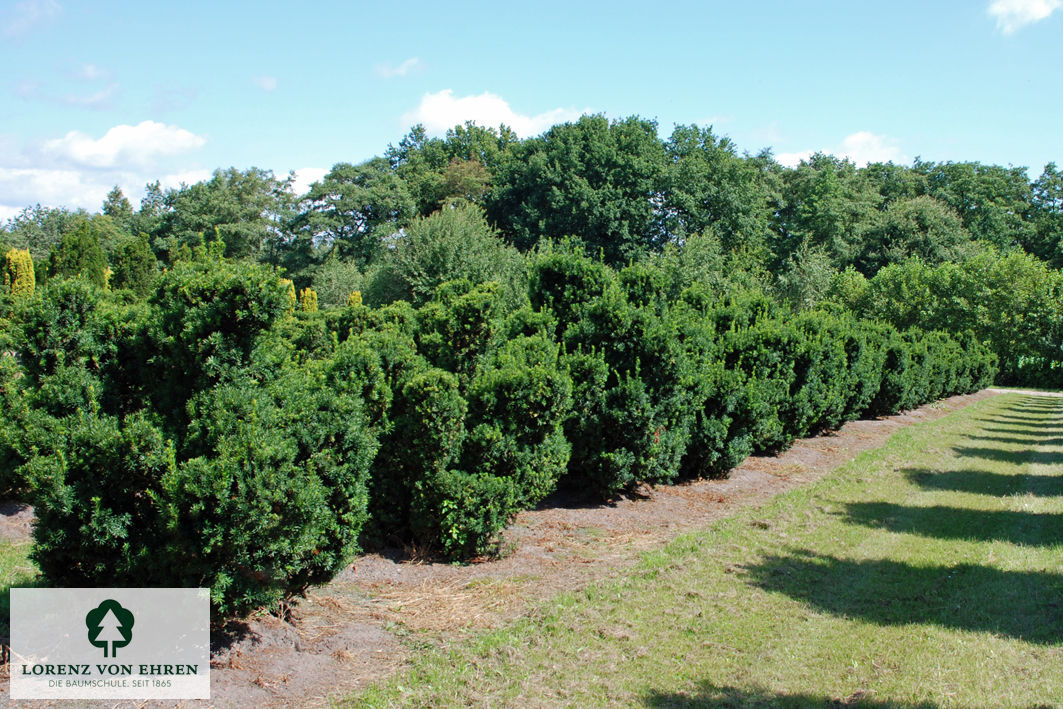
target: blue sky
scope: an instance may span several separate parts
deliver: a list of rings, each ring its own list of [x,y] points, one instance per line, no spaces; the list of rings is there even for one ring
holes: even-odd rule
[[[968,160],[1028,167],[1034,178],[1048,161],[1063,162],[1063,0],[953,0],[874,2],[833,0],[714,2],[407,2],[391,5],[355,2],[218,2],[144,3],[61,0],[0,1],[0,221],[32,203],[97,210],[108,189],[118,183],[136,205],[148,180],[173,186],[206,178],[216,167],[262,167],[282,176],[295,169],[303,186],[337,162],[356,162],[379,154],[418,121],[437,134],[465,119],[492,126],[504,121],[524,137],[585,112],[656,119],[665,137],[676,123],[710,125],[750,153],[769,146],[784,164],[817,150],[851,157],[855,161]]]

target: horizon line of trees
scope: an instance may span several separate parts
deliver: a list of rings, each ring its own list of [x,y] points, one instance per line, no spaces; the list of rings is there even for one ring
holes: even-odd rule
[[[8,247],[28,248],[37,263],[45,259],[64,234],[87,224],[108,256],[124,235],[146,235],[157,259],[168,266],[198,244],[221,238],[227,257],[255,260],[282,269],[302,288],[329,259],[351,261],[363,268],[379,258],[408,224],[456,202],[481,205],[489,223],[507,242],[525,252],[543,240],[572,237],[616,267],[708,230],[719,236],[725,249],[751,249],[777,272],[796,258],[818,257],[840,271],[851,266],[870,278],[883,266],[915,255],[932,264],[959,259],[986,243],[1003,250],[1019,248],[1057,267],[1063,265],[1063,175],[1053,162],[1033,181],[1023,168],[964,162],[871,163],[862,168],[843,158],[818,152],[791,169],[776,162],[770,151],[740,154],[731,139],[695,125],[677,126],[667,140],[659,138],[656,122],[634,117],[615,121],[595,114],[555,126],[535,138],[520,139],[504,125],[496,129],[468,123],[431,138],[420,124],[381,155],[357,164],[339,162],[304,194],[293,193],[293,180],[256,167],[217,169],[209,180],[167,189],[151,182],[137,210],[116,185],[97,213],[33,205],[5,223],[0,234]]]
[[[832,304],[904,327],[928,321],[957,333],[969,328],[996,347],[1003,381],[1047,384],[1063,378],[1058,370],[1063,353],[1058,274],[1063,262],[1063,175],[1052,162],[1032,181],[1024,168],[961,162],[872,163],[862,168],[845,159],[817,153],[792,169],[778,164],[769,151],[740,154],[731,140],[695,125],[677,126],[666,140],[659,137],[656,123],[635,116],[614,121],[597,114],[554,126],[536,138],[520,139],[507,127],[456,126],[441,137],[430,137],[420,124],[380,155],[358,164],[340,162],[301,196],[292,191],[293,180],[259,169],[218,169],[209,180],[165,190],[151,183],[136,210],[116,186],[97,213],[30,207],[0,228],[0,251],[29,251],[39,286],[55,275],[85,274],[93,282],[144,297],[156,273],[186,259],[206,243],[219,242],[226,258],[266,265],[292,281],[296,294],[311,290],[322,308],[343,307],[355,292],[373,307],[404,299],[417,304],[450,275],[501,282],[512,303],[524,289],[526,255],[562,238],[613,267],[652,261],[682,262],[713,284],[757,289],[800,312]],[[935,284],[904,282],[904,296],[878,286],[874,304],[855,293],[892,268]],[[954,267],[953,272],[946,287],[936,273]]]

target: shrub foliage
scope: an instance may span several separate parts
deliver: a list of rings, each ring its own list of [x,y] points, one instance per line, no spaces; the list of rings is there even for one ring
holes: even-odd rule
[[[209,585],[218,618],[240,615],[330,578],[366,545],[408,545],[457,560],[493,552],[506,523],[562,486],[599,501],[682,478],[721,477],[752,451],[777,451],[799,438],[863,415],[879,415],[985,386],[996,373],[996,357],[975,334],[904,329],[835,312],[792,312],[758,293],[674,283],[671,269],[638,262],[617,271],[567,243],[541,248],[527,263],[528,298],[515,299],[509,285],[478,277],[444,282],[422,292],[418,307],[403,301],[374,309],[351,297],[346,307],[317,312],[314,290],[304,288],[296,308],[293,284],[270,271],[202,251],[156,277],[130,241],[124,285],[149,297],[109,294],[88,278],[54,279],[18,307],[0,365],[0,395],[5,412],[0,431],[3,490],[32,499],[38,514],[33,555],[49,582],[64,585]]]

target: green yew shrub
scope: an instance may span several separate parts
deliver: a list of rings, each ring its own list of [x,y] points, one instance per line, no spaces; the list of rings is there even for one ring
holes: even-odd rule
[[[165,489],[176,467],[174,447],[145,416],[138,414],[120,418],[84,411],[66,417],[56,429],[49,448],[32,457],[26,465],[28,478],[34,481],[35,514],[33,559],[48,582],[63,586],[123,586],[182,585],[181,569],[190,561],[171,546],[170,522],[174,511]]]
[[[796,381],[794,352],[801,334],[790,325],[772,320],[761,320],[749,328],[728,330],[723,339],[724,360],[729,368],[740,372],[746,388],[744,393],[742,418],[752,433],[754,451],[777,451],[788,447],[794,438],[793,427],[788,418],[791,389]]]
[[[638,262],[625,267],[618,274],[618,280],[629,302],[639,307],[648,307],[660,310],[667,306],[668,296],[672,288],[671,280],[664,269],[646,263]]]
[[[358,537],[366,517],[368,472],[378,444],[365,420],[361,398],[355,392],[336,392],[328,386],[323,364],[306,369],[289,368],[272,382],[234,381],[201,393],[190,405],[193,420],[184,446],[189,457],[180,464],[167,492],[175,507],[176,542],[186,560],[182,573],[187,582],[211,587],[214,604],[222,614],[240,614],[328,580],[358,552]]]
[[[614,282],[598,297],[583,304],[575,311],[579,318],[564,329],[562,340],[569,353],[573,381],[577,383],[574,399],[578,404],[565,428],[574,449],[565,484],[604,497],[611,497],[642,482],[660,483],[674,480],[680,473],[680,462],[688,444],[696,406],[689,380],[693,373],[675,324],[668,315],[630,303],[624,291]]]
[[[751,393],[740,372],[726,369],[722,360],[708,360],[698,371],[697,406],[692,423],[690,442],[681,461],[681,476],[687,478],[725,478],[729,471],[752,453],[754,446],[753,432],[750,426]]]
[[[552,491],[568,464],[570,449],[561,424],[570,412],[572,385],[568,374],[559,367],[559,346],[540,335],[509,340],[477,372],[468,388],[469,414],[469,431],[462,457],[462,468],[469,471],[484,471],[513,481],[516,487],[514,496],[519,507],[532,507]]]
[[[910,369],[912,386],[909,398],[902,403],[902,409],[912,409],[930,400],[933,394],[934,354],[926,340],[923,331],[917,328],[910,328],[901,333],[907,345],[912,364]]]
[[[910,345],[893,326],[879,324],[875,329],[875,336],[884,354],[883,374],[881,384],[870,404],[868,410],[872,415],[887,415],[911,407],[917,396],[917,363],[913,361]]]
[[[389,391],[383,368],[363,366],[349,386],[336,386],[334,345],[296,353],[296,345],[315,338],[290,328],[284,284],[263,269],[219,262],[180,264],[163,277],[149,304],[125,305],[108,302],[97,289],[77,280],[53,282],[24,309],[18,340],[22,366],[2,381],[4,397],[27,405],[14,414],[35,422],[20,438],[2,441],[5,457],[25,459],[19,469],[30,484],[37,514],[35,559],[50,582],[60,585],[211,586],[214,610],[222,617],[242,614],[331,577],[358,551],[357,538],[366,519],[368,475],[381,425],[372,421],[372,407],[385,408]]]
[[[571,401],[571,382],[559,362],[558,346],[529,324],[529,333],[501,342],[498,333],[509,326],[497,316],[495,288],[489,284],[475,286],[459,282],[444,285],[418,312],[417,352],[408,338],[401,355],[384,367],[394,396],[383,418],[385,432],[373,470],[368,537],[378,544],[410,541],[455,559],[488,552],[502,526],[519,510],[533,505],[552,490],[568,462],[569,446],[562,428]],[[393,329],[391,347],[374,341],[373,352],[397,352],[395,338],[405,338]],[[512,328],[522,328],[518,322],[538,319],[527,314],[514,318]],[[457,500],[479,499],[474,507]]]
[[[288,307],[288,289],[282,281],[261,268],[248,264],[212,258],[178,263],[161,278],[157,289],[149,301],[153,309],[150,336],[155,351],[152,356],[156,369],[157,385],[151,392],[152,404],[178,427],[187,424],[184,407],[193,394],[211,387],[249,365],[253,348],[260,337],[284,315]]]
[[[967,331],[962,336],[960,344],[964,352],[964,359],[971,382],[966,392],[975,392],[991,385],[995,380],[998,370],[998,357],[989,344],[980,341],[972,331]]]
[[[852,420],[860,417],[866,412],[881,386],[884,373],[886,354],[882,340],[878,337],[873,327],[866,322],[847,317],[842,322],[841,335],[848,363],[847,394],[844,420]]]
[[[468,377],[478,364],[497,343],[496,338],[503,325],[502,302],[497,284],[491,283],[475,285],[465,279],[442,284],[434,293],[432,299],[417,311],[417,339],[419,351],[435,366]]]
[[[548,310],[556,316],[562,329],[577,319],[577,308],[603,295],[608,285],[615,280],[615,275],[611,269],[600,261],[587,257],[579,246],[570,242],[563,242],[557,245],[550,245],[532,257],[529,266],[529,297],[532,307],[538,310]]]
[[[802,335],[796,354],[795,370],[796,380],[791,387],[791,429],[796,437],[803,437],[822,430],[835,428],[845,419],[850,383],[849,361],[841,331],[845,327],[831,316],[824,313],[812,311],[795,317],[795,325]]]
[[[436,546],[449,558],[466,558],[490,551],[501,528],[519,511],[533,506],[553,489],[568,463],[569,447],[561,424],[569,411],[571,384],[566,373],[558,368],[557,346],[540,337],[524,337],[509,342],[498,351],[475,374],[468,388],[468,411],[459,459],[453,468],[437,464],[434,474],[413,488],[411,526],[416,540]]]
[[[440,478],[454,465],[460,455],[466,432],[465,423],[467,403],[460,393],[457,376],[427,365],[422,361],[419,367],[410,369],[394,382],[393,403],[389,412],[389,431],[381,440],[381,449],[373,466],[370,533],[379,541],[395,543],[415,541],[429,548],[446,550],[446,542],[441,537],[440,514],[441,494],[438,490]],[[478,514],[478,510],[469,510],[469,514]]]

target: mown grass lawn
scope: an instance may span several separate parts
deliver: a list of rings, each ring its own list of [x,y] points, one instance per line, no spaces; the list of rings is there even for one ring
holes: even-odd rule
[[[729,706],[1002,707],[1063,706],[1063,399],[1010,394],[983,401],[932,423],[903,429],[882,448],[865,454],[821,482],[775,499],[769,506],[748,510],[647,556],[627,577],[553,600],[532,617],[441,650],[417,637],[418,657],[408,671],[343,703],[347,706],[625,706],[670,707]]]
[[[28,557],[32,542],[25,540],[14,542],[7,540],[0,540],[0,642],[6,645],[9,641],[10,588],[14,586],[28,586],[34,583],[38,577],[38,573],[35,567]]]

